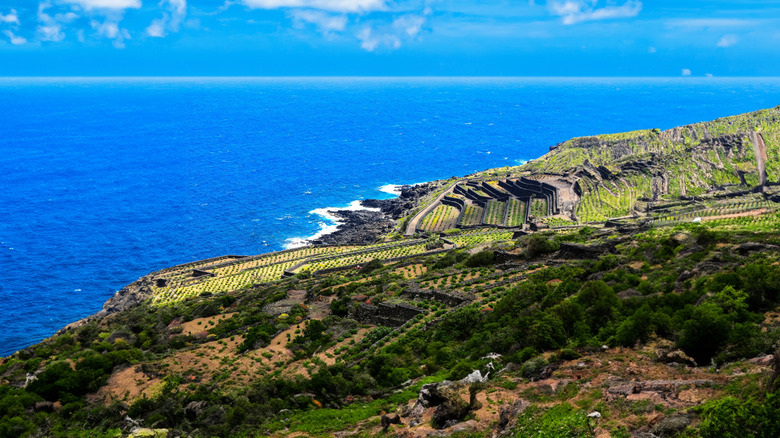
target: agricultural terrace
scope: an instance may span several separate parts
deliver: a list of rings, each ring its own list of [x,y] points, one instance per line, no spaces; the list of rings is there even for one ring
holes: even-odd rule
[[[459,214],[459,212],[456,208],[443,204],[438,206],[427,215],[424,218],[419,228],[425,231],[436,232],[447,230],[445,229],[455,228]]]
[[[488,201],[484,221],[485,224],[494,225],[503,225],[505,209],[506,203],[494,200]]]
[[[322,270],[335,269],[364,264],[374,260],[395,260],[407,257],[432,252],[426,248],[424,239],[402,241],[360,246],[313,246],[250,257],[213,259],[209,262],[183,265],[181,269],[165,271],[160,275],[153,274],[152,301],[154,305],[166,305],[202,295],[241,290],[257,284],[279,280],[290,272],[295,273],[302,272],[315,273]]]
[[[448,239],[457,245],[469,247],[484,244],[509,240],[513,237],[513,232],[509,231],[493,231],[491,232],[465,233],[448,237]]]
[[[481,207],[469,202],[465,206],[465,207],[460,223],[461,226],[474,226],[481,225],[482,217],[485,210]]]
[[[534,197],[531,201],[530,214],[532,216],[535,218],[541,218],[547,215],[547,203],[546,199]]]
[[[315,261],[309,264],[305,264],[294,272],[310,272],[314,273],[323,270],[363,264],[376,260],[382,260],[393,259],[422,254],[427,251],[424,243],[413,245],[398,246],[367,252],[361,252],[353,254],[345,254],[339,257],[320,261]]]
[[[515,198],[510,198],[507,203],[508,214],[507,215],[507,221],[506,225],[511,227],[515,227],[522,226],[525,220],[525,203]]]

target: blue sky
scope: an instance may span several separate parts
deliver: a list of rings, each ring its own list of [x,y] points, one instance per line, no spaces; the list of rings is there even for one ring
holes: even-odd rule
[[[607,0],[452,0],[0,0],[0,76],[276,76],[280,75],[465,76],[780,76],[780,2],[760,0],[727,1]]]

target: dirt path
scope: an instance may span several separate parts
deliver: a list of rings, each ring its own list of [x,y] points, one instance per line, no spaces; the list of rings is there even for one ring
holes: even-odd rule
[[[724,219],[753,216],[759,216],[763,214],[771,212],[771,210],[767,208],[762,208],[762,209],[747,211],[747,212],[728,214],[715,216],[703,217],[701,218],[702,222],[711,221],[713,220]]]

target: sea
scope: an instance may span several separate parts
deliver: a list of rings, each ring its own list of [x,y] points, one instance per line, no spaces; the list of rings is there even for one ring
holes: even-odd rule
[[[517,165],[546,153],[549,147],[572,137],[649,128],[667,128],[780,105],[780,78],[687,78],[61,78],[0,78],[0,357],[43,340],[67,324],[96,312],[119,289],[145,274],[173,265],[225,254],[257,254],[298,246],[335,228],[334,208],[360,208],[360,199],[396,197],[400,185],[470,174],[487,168]]]

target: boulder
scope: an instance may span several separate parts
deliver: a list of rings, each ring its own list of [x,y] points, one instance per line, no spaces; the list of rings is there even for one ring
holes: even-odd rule
[[[689,356],[682,351],[678,349],[667,353],[666,355],[661,358],[661,362],[669,364],[675,363],[693,367],[698,366],[694,359]]]
[[[34,408],[35,412],[50,412],[54,411],[54,403],[49,401],[40,401],[42,402],[37,402],[34,404]]]
[[[454,384],[447,380],[440,382],[426,384],[422,386],[418,394],[418,404],[422,405],[425,408],[438,406],[446,400],[444,393],[444,389]]]
[[[499,409],[499,419],[497,432],[499,436],[503,435],[505,432],[509,432],[513,428],[517,421],[518,416],[524,412],[531,404],[527,401],[522,399],[518,399],[512,405],[501,405]]]
[[[447,423],[453,421],[457,422],[463,419],[470,411],[470,403],[462,398],[457,386],[452,385],[444,387],[440,390],[440,394],[445,400],[437,406],[433,414],[432,422],[432,426],[437,429],[447,427]]]
[[[463,398],[466,394],[470,394],[465,385],[445,380],[445,381],[423,385],[418,395],[418,399],[411,413],[413,420],[419,421],[425,409],[430,408],[435,408],[432,419],[432,424],[434,428],[441,429],[458,422],[466,416],[471,409],[471,403]],[[472,399],[475,397],[470,393]]]
[[[458,382],[466,384],[477,383],[482,383],[488,380],[489,371],[483,376],[480,370],[474,370],[474,371]]]
[[[201,416],[208,402],[202,401],[193,401],[186,406],[184,410],[185,416],[191,421],[196,419]]]
[[[683,415],[673,415],[675,416],[666,417],[656,424],[652,431],[655,435],[660,437],[675,436],[686,429],[692,422],[691,418]]]
[[[395,413],[387,414],[382,415],[381,420],[381,425],[384,431],[388,429],[391,424],[402,424],[401,419],[399,415]]]

